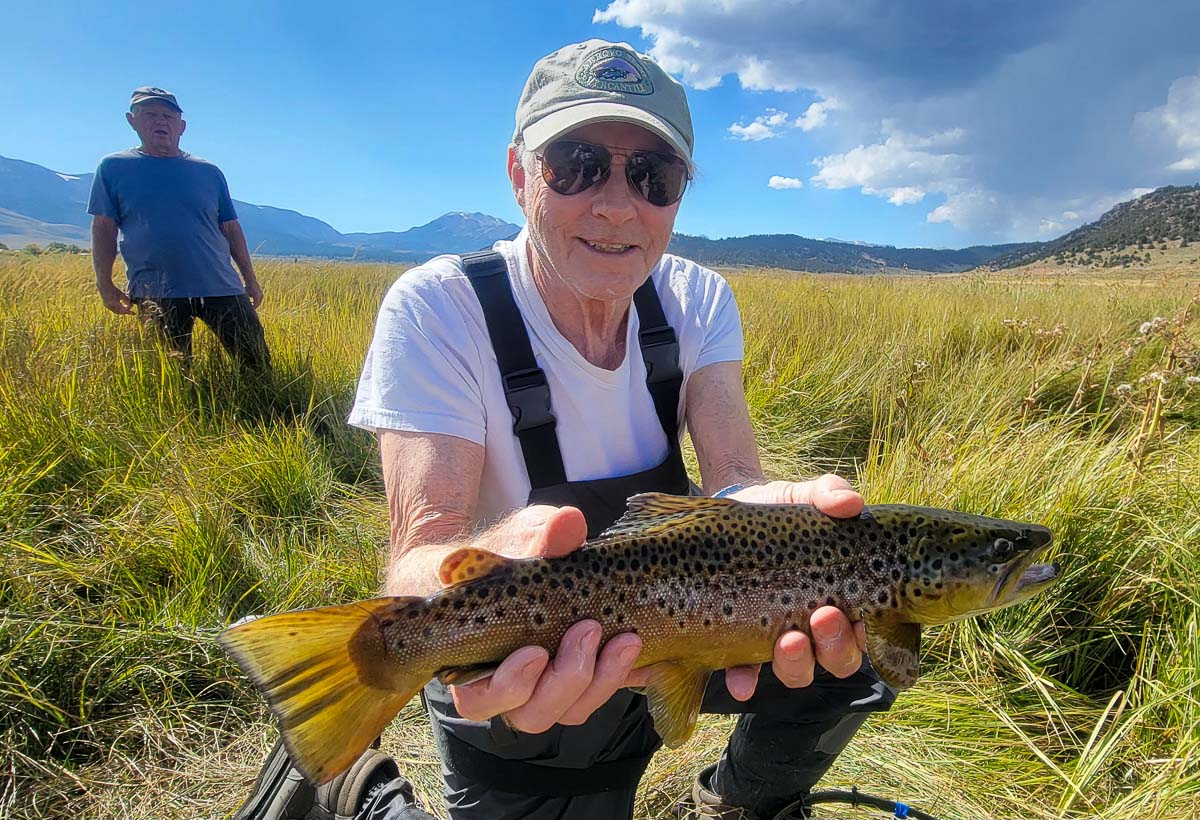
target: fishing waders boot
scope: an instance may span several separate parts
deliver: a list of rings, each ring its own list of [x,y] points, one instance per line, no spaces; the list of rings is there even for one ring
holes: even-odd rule
[[[392,758],[374,748],[368,749],[344,772],[325,784],[313,787],[292,764],[283,743],[279,740],[268,756],[248,798],[233,816],[232,820],[354,820],[358,817],[383,820],[423,820],[430,817],[420,807],[410,783],[401,776],[397,765]]]

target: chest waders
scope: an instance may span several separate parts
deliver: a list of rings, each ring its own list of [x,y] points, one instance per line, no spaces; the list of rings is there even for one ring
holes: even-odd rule
[[[623,688],[580,726],[557,725],[539,735],[516,732],[498,718],[479,723],[459,717],[447,688],[434,680],[423,690],[442,762],[446,802],[453,820],[612,820],[632,817],[638,782],[660,744],[642,696]],[[692,486],[681,459],[677,411],[682,382],[676,334],[666,321],[651,280],[641,285],[634,297],[640,328],[638,341],[647,369],[646,383],[668,442],[668,455],[658,466],[626,476],[573,483],[566,480],[546,376],[537,365],[501,254],[489,252],[463,256],[463,267],[481,303],[531,484],[528,503],[578,506],[587,520],[589,538],[598,535],[623,513],[628,496],[653,491],[687,495]],[[867,666],[846,679],[837,679],[818,667],[813,685],[800,689],[787,689],[765,664],[753,697],[742,703],[729,696],[723,671],[714,673],[705,692],[701,712],[741,715],[712,779],[725,799],[742,806],[784,806],[815,783],[870,713],[887,709],[894,697]]]

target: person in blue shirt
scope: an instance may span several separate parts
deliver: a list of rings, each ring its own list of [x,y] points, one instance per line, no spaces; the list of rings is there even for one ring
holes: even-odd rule
[[[261,371],[270,367],[270,357],[257,311],[264,299],[224,175],[216,165],[181,150],[178,144],[187,126],[175,96],[162,88],[142,87],[133,91],[127,120],[141,141],[138,147],[104,156],[94,177],[87,210],[92,216],[92,257],[98,291],[105,307],[116,314],[139,313],[160,328],[170,345],[186,359],[191,357],[193,323],[197,317],[211,328],[227,351],[245,368]],[[113,266],[118,250],[118,235],[129,288],[124,292],[113,281]]]

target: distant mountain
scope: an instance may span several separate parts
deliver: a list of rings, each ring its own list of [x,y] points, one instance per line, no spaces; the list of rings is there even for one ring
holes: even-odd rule
[[[342,234],[324,221],[289,210],[235,200],[235,207],[252,252],[262,254],[411,262],[422,261],[438,253],[463,253],[490,246],[496,240],[512,237],[520,227],[485,214],[457,212],[446,214],[426,224],[405,231]],[[15,249],[32,242],[40,245],[55,241],[90,246],[90,217],[85,212],[93,174],[64,174],[24,161],[0,157],[0,242]]]
[[[1042,243],[1001,256],[992,262],[993,267],[1007,268],[1053,258],[1064,261],[1082,257],[1081,261],[1094,259],[1104,264],[1119,264],[1130,256],[1111,252],[1133,247],[1140,250],[1149,245],[1172,241],[1193,242],[1200,241],[1200,185],[1186,186],[1165,186],[1135,199],[1118,204],[1095,221],[1080,227],[1055,240]]]
[[[819,272],[871,272],[908,269],[931,272],[957,272],[988,264],[998,257],[1030,248],[1029,243],[988,246],[974,246],[958,250],[907,248],[811,239],[790,234],[760,235],[715,240],[677,234],[672,237],[669,251],[711,266],[755,266]]]

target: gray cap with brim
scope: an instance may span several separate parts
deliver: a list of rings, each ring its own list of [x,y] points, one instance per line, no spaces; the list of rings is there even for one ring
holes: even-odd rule
[[[139,87],[131,95],[130,107],[146,102],[153,101],[159,101],[164,103],[175,109],[177,112],[182,113],[182,110],[177,101],[175,96],[170,92],[157,87]]]
[[[521,138],[527,148],[537,151],[553,140],[577,128],[596,122],[614,121],[633,123],[661,136],[691,167],[694,137],[690,113],[683,86],[647,57],[637,54],[629,44],[593,40],[565,47],[537,62],[528,79],[516,111],[514,139]]]

